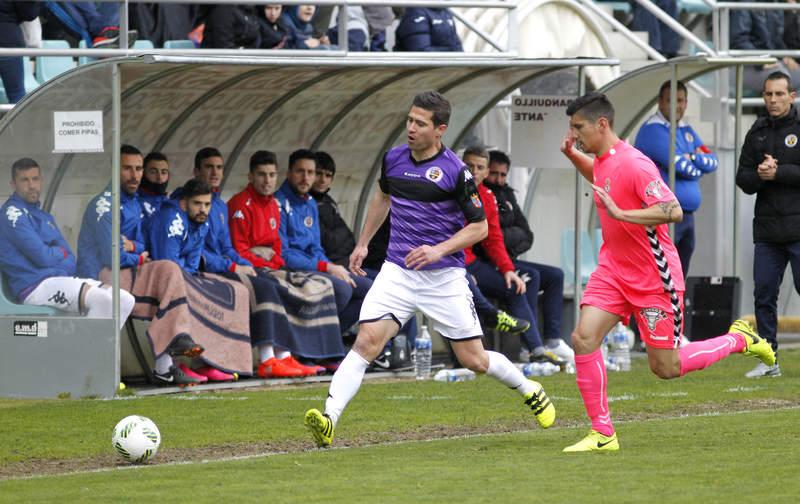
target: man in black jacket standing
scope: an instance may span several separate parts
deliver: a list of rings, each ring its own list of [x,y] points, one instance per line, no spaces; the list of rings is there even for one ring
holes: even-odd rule
[[[538,274],[526,279],[528,291],[537,293],[542,291],[541,303],[543,324],[542,339],[547,348],[563,360],[574,361],[574,353],[567,343],[561,338],[561,324],[563,301],[564,275],[560,268],[547,265],[519,260],[517,257],[531,248],[534,237],[527,220],[514,194],[514,190],[506,184],[511,161],[509,156],[501,151],[496,150],[489,153],[489,174],[483,183],[494,193],[498,206],[499,219],[507,252],[516,266],[526,266],[526,271],[532,271]],[[480,255],[480,244],[475,247]],[[535,320],[531,323],[536,324]]]
[[[777,354],[777,303],[780,287],[787,264],[791,262],[795,289],[800,294],[800,144],[800,115],[794,104],[796,93],[788,76],[780,72],[774,72],[767,77],[763,85],[763,96],[768,115],[757,119],[748,133],[743,144],[735,183],[747,194],[756,194],[753,225],[754,251],[754,300],[758,333],[769,341]],[[772,367],[761,364],[746,374],[747,377],[780,376],[780,368],[777,361]]]

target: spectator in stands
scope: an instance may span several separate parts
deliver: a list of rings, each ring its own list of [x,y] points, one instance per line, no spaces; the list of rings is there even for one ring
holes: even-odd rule
[[[335,49],[327,35],[316,31],[313,22],[313,20],[316,9],[315,5],[300,5],[288,7],[283,13],[281,17],[289,32],[289,37],[287,41],[286,47],[290,49]]]
[[[23,158],[13,162],[11,170],[11,185],[14,192],[0,209],[0,272],[4,274],[12,294],[22,304],[52,307],[73,314],[82,314],[92,318],[110,318],[113,314],[112,293],[109,287],[94,279],[76,277],[76,260],[69,245],[60,232],[53,216],[41,209],[39,201],[43,184],[41,169],[34,159]],[[135,299],[128,291],[120,290],[120,330],[132,311]]]
[[[186,300],[185,287],[180,288],[184,281],[180,267],[169,261],[151,261],[145,245],[142,230],[142,210],[137,193],[143,173],[143,160],[141,152],[133,146],[123,145],[121,149],[120,164],[121,189],[120,228],[122,242],[120,246],[120,287],[142,299],[156,300],[157,308],[170,306],[174,301]],[[175,366],[173,356],[198,357],[205,348],[193,340],[176,314],[165,309],[160,316],[154,316],[155,309],[147,302],[140,302],[133,306],[132,317],[151,321],[148,332],[154,354],[155,367],[154,378],[158,383],[168,385],[190,385],[205,382],[208,378],[190,373],[183,363]],[[77,272],[79,276],[100,280],[110,285],[111,267],[111,234],[112,230],[111,203],[111,190],[110,185],[89,202],[83,216],[78,242]],[[180,286],[176,289],[164,289],[164,285]]]
[[[787,49],[800,49],[800,17],[797,10],[786,10],[784,13],[784,25],[783,40]],[[795,4],[798,0],[787,0],[787,3]]]
[[[529,276],[527,280],[527,289],[532,295],[541,293],[542,313],[544,324],[544,342],[548,349],[565,360],[574,360],[574,352],[561,338],[561,322],[563,299],[564,274],[560,268],[547,265],[519,260],[518,256],[529,250],[533,243],[533,233],[515,197],[513,188],[507,185],[507,178],[511,160],[506,153],[499,151],[490,151],[489,173],[484,182],[497,199],[500,223],[507,251],[517,268],[524,267]],[[532,301],[531,306],[535,316],[538,303]],[[539,275],[531,274],[531,269]],[[535,326],[535,317],[532,322]],[[520,275],[525,279],[526,275]]]
[[[454,19],[449,9],[443,8],[410,8],[406,9],[396,30],[396,42],[394,51],[435,52],[463,52],[463,47],[456,31]]]
[[[784,12],[780,10],[731,10],[730,15],[730,48],[737,50],[783,50],[787,49],[784,39]],[[776,63],[762,66],[744,66],[743,85],[746,89],[755,93],[761,91],[764,80],[774,71],[782,71],[791,77],[792,82],[800,82],[800,64],[793,58],[788,56],[779,59]]]
[[[677,56],[680,46],[680,39],[678,34],[637,2],[633,2],[633,12],[632,29],[635,31],[643,31],[648,33],[648,41],[651,47],[668,59]],[[653,0],[653,3],[663,11],[674,19],[678,20],[679,9],[677,0]]]
[[[38,16],[39,4],[35,2],[23,2],[0,0],[0,48],[25,48],[25,42],[20,24],[34,19]],[[0,76],[8,101],[12,104],[16,103],[25,95],[24,76],[24,57],[0,57]]]
[[[347,268],[349,264],[349,257],[355,246],[355,239],[353,233],[344,221],[339,212],[336,202],[329,194],[336,170],[335,160],[326,152],[319,150],[316,154],[316,177],[310,193],[316,201],[319,214],[319,220],[321,243],[326,255],[332,262]]]
[[[202,47],[207,48],[233,49],[246,48],[259,48],[261,43],[260,32],[261,28],[259,20],[260,16],[255,5],[237,5],[225,4],[213,6],[206,16]]]
[[[289,329],[281,297],[275,282],[272,278],[257,272],[250,261],[242,257],[232,245],[228,221],[229,217],[228,207],[219,195],[219,191],[224,171],[224,160],[221,154],[216,148],[206,147],[196,153],[194,173],[196,179],[209,185],[212,190],[212,203],[207,222],[208,230],[203,251],[203,270],[244,284],[250,294],[250,329],[251,339],[257,347],[262,344],[271,344],[276,336],[276,332],[286,333]],[[260,365],[259,374],[264,377],[315,376],[321,369],[300,364],[288,351],[283,351],[277,360],[281,360],[281,364],[267,363]],[[286,366],[290,372],[282,372]]]
[[[347,12],[348,42],[347,51],[357,52],[369,50],[369,28],[367,19],[364,10],[361,6],[349,6]],[[327,33],[332,44],[339,46],[338,35],[339,26],[337,25],[331,28]],[[336,18],[338,22],[338,14]]]
[[[332,281],[335,289],[340,321],[340,327],[343,333],[357,322],[362,302],[373,281],[367,278],[353,275],[345,268],[330,261],[321,247],[318,209],[315,200],[309,194],[316,175],[316,156],[311,150],[301,149],[290,154],[287,178],[276,194],[282,212],[280,224],[280,235],[286,264],[290,269],[302,271],[317,271],[322,273]]]
[[[167,197],[167,190],[170,174],[170,168],[168,158],[163,153],[157,152],[150,152],[144,159],[144,173],[138,191],[138,195],[145,217],[148,218],[158,211],[162,203]]]
[[[377,52],[388,51],[385,46],[386,40],[386,29],[390,27],[396,18],[392,7],[380,6],[364,6],[363,8],[369,28],[369,50]]]
[[[113,2],[101,2],[97,4],[93,2],[45,2],[46,8],[70,31],[77,37],[86,41],[87,46],[98,48],[114,48],[119,46],[119,5]],[[139,34],[134,30],[128,30],[128,45],[132,46]]]
[[[465,150],[463,159],[474,178],[486,216],[489,230],[487,238],[479,243],[483,257],[478,258],[471,247],[465,250],[467,270],[477,280],[477,284],[481,291],[493,297],[503,299],[508,305],[512,316],[534,321],[538,299],[538,292],[527,291],[525,282],[515,270],[519,267],[520,273],[533,277],[539,275],[536,270],[526,265],[515,265],[506,251],[498,216],[497,202],[492,191],[482,184],[488,174],[489,156],[485,149],[478,147],[470,147]],[[563,360],[545,348],[535,324],[530,326],[522,335],[526,345],[530,351],[531,362],[548,362],[559,365],[565,364]]]
[[[705,145],[697,133],[683,119],[688,102],[687,88],[683,82],[677,81],[676,118],[677,127],[675,151],[675,184],[674,191],[683,210],[683,220],[675,225],[674,243],[678,251],[683,272],[685,278],[688,274],[691,258],[695,245],[694,212],[699,209],[701,202],[700,178],[704,175],[716,171],[719,159]],[[658,111],[649,118],[640,129],[636,137],[635,147],[650,158],[658,167],[665,182],[669,183],[670,119],[670,81],[665,81],[659,89]]]
[[[193,305],[184,316],[191,317],[190,322],[201,322],[190,325],[192,337],[197,338],[202,334],[210,334],[217,337],[199,341],[206,348],[201,358],[205,366],[193,370],[188,367],[182,368],[183,373],[191,377],[204,376],[206,380],[223,381],[234,379],[239,375],[250,376],[253,370],[249,318],[250,294],[244,284],[216,275],[202,272],[206,238],[211,229],[212,189],[207,183],[195,178],[188,181],[180,190],[178,198],[165,200],[147,227],[147,241],[151,258],[156,261],[167,260],[176,263],[184,272],[186,291],[183,298]]]
[[[777,336],[777,305],[779,290],[787,264],[791,263],[795,290],[800,294],[800,149],[797,142],[800,137],[800,113],[795,105],[796,91],[788,76],[780,72],[774,72],[763,82],[763,98],[769,115],[757,119],[747,134],[743,144],[735,183],[747,194],[756,194],[753,224],[754,256],[753,271],[755,287],[754,300],[758,333],[769,341],[777,354],[778,345]],[[781,371],[777,360],[773,367],[761,364],[746,374],[747,377],[780,376]]]
[[[333,370],[344,354],[337,313],[336,301],[332,284],[320,275],[280,270],[284,266],[279,235],[280,215],[278,204],[273,195],[277,187],[277,159],[274,153],[267,151],[257,151],[251,157],[247,188],[230,199],[228,207],[232,242],[237,251],[257,268],[260,278],[273,281],[280,296],[281,316],[274,322],[274,330],[265,334],[253,334],[253,343],[258,347],[260,358],[259,375],[263,377],[287,375],[296,367],[293,354],[302,359],[319,361],[326,370]]]
[[[267,5],[263,6],[263,16],[259,16],[260,38],[260,48],[265,49],[281,49],[285,47],[289,36],[289,30],[284,24],[281,16],[282,10],[282,6],[278,4],[276,5]]]

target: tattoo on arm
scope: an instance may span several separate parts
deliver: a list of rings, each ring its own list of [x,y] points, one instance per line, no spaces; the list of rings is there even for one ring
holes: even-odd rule
[[[668,221],[672,222],[672,214],[673,210],[677,207],[678,204],[676,201],[664,202],[658,203],[658,205],[661,209],[663,213],[667,216]]]

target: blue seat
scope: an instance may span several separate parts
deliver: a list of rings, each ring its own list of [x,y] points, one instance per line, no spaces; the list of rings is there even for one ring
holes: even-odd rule
[[[49,307],[28,305],[20,304],[13,302],[14,297],[7,283],[6,276],[0,273],[0,283],[2,283],[2,288],[0,288],[0,315],[8,316],[9,315],[34,316],[51,316],[58,315],[61,311]]]
[[[78,66],[83,65],[96,61],[97,58],[90,57],[84,56],[82,56],[78,58]],[[79,48],[83,49],[87,48],[87,44],[86,44],[85,40],[80,40],[79,44]]]
[[[563,229],[561,237],[561,267],[564,271],[565,283],[569,285],[573,285],[574,271],[574,256],[575,234],[573,229]],[[597,258],[588,231],[582,229],[581,234],[581,243],[580,272],[583,285],[588,281],[589,277],[597,266]]]
[[[701,0],[678,0],[678,5],[679,11],[684,11],[690,14],[707,14],[711,13],[711,9],[706,3]]]
[[[149,49],[154,49],[154,45],[152,41],[145,39],[141,39],[143,40],[136,40],[131,48],[136,49],[142,50]]]
[[[24,61],[24,83],[26,95],[39,87],[40,83],[36,79],[34,75],[33,66],[33,62],[31,58],[25,56]]]
[[[191,40],[186,39],[184,40],[169,40],[164,42],[164,49],[194,49],[196,48],[194,44]]]
[[[597,3],[611,6],[612,10],[615,12],[621,12],[626,14],[630,13],[632,9],[631,5],[628,1],[610,0],[597,0]]]
[[[38,82],[42,84],[67,71],[75,67],[76,63],[72,57],[64,56],[41,56],[36,58],[36,68],[35,75]],[[63,40],[43,40],[43,48],[48,49],[70,49],[69,42]]]

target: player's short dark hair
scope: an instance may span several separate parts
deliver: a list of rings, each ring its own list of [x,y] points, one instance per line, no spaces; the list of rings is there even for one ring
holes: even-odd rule
[[[441,94],[435,91],[431,90],[417,94],[414,98],[412,105],[425,110],[432,112],[432,120],[435,127],[445,124],[449,124],[451,112],[451,106],[449,101]]]
[[[466,148],[463,154],[463,158],[469,155],[480,157],[489,160],[490,158],[489,154],[486,149],[482,146],[478,145],[474,145]]]
[[[136,147],[128,144],[122,144],[120,150],[120,155],[134,155],[143,156],[142,152]]]
[[[203,160],[207,159],[211,157],[222,157],[221,152],[217,148],[211,147],[204,147],[197,152],[195,156],[194,163],[194,169],[200,169]]]
[[[160,152],[153,151],[147,154],[144,159],[143,164],[145,166],[152,161],[161,161],[169,163],[167,156]]]
[[[784,80],[787,82],[787,88],[790,93],[796,90],[793,85],[791,78],[788,74],[782,71],[774,71],[767,76],[764,82],[762,88],[762,92],[765,88],[767,81]]]
[[[17,160],[12,164],[11,171],[12,177],[12,181],[15,180],[16,174],[21,171],[26,171],[30,169],[36,168],[40,168],[37,162],[31,158],[26,157]]]
[[[336,169],[336,165],[334,160],[330,154],[324,151],[316,151],[316,157],[317,169],[327,171],[335,175]]]
[[[254,152],[249,161],[249,172],[253,173],[259,165],[275,165],[277,168],[277,157],[275,153],[271,151],[263,150],[258,151]]]
[[[606,118],[611,126],[613,126],[615,112],[613,106],[605,94],[597,92],[590,92],[574,100],[567,108],[566,113],[569,117],[579,114],[583,117],[593,122],[598,120],[602,117]]]
[[[181,199],[188,201],[190,199],[196,196],[203,195],[207,195],[212,193],[212,189],[209,184],[200,180],[193,178],[186,182],[182,188]]]
[[[295,163],[300,160],[307,159],[314,161],[316,168],[317,159],[316,154],[312,151],[308,149],[298,149],[291,153],[289,159],[289,170],[293,169]]]
[[[492,163],[510,166],[511,162],[510,157],[505,153],[499,150],[493,150],[489,152],[489,160],[490,164]]]
[[[671,82],[672,81],[668,80],[663,83],[659,89],[659,93],[658,96],[660,100],[662,98],[665,92],[669,93],[671,86]],[[688,90],[684,82],[680,80],[676,80],[676,87],[677,91],[683,91],[688,96]]]

